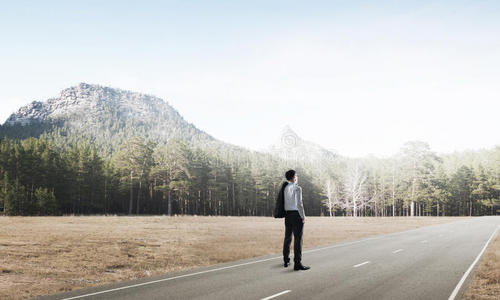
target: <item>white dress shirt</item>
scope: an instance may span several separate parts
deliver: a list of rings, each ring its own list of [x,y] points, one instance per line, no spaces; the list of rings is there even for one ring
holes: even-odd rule
[[[302,219],[306,216],[305,215],[302,198],[302,191],[301,187],[294,182],[291,183],[289,182],[284,191],[284,199],[285,197],[284,206],[285,210],[297,210]]]

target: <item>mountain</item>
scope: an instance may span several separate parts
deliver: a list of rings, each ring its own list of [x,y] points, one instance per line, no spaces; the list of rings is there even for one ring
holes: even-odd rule
[[[181,139],[194,147],[213,150],[226,155],[260,153],[245,148],[220,141],[183,119],[180,113],[163,99],[150,95],[92,84],[81,83],[77,85],[63,90],[58,97],[51,98],[45,101],[34,101],[20,108],[8,118],[4,124],[0,126],[0,137],[6,136],[15,139],[24,139],[30,137],[47,137],[53,140],[59,147],[68,147],[78,142],[84,137],[98,146],[101,155],[105,157],[111,157],[125,140],[134,136],[140,136],[160,144],[164,144],[171,138]],[[283,128],[276,142],[267,149],[263,149],[262,154],[269,154],[286,160],[314,162],[320,162],[337,158],[336,152],[322,147],[317,144],[301,139],[288,125]]]
[[[230,151],[249,151],[244,148],[220,141],[186,121],[169,103],[155,96],[92,84],[81,83],[76,86],[64,89],[59,96],[45,101],[34,101],[13,113],[0,128],[0,137],[5,136],[20,139],[30,137],[48,136],[54,139],[62,146],[67,146],[84,137],[97,144],[104,156],[111,156],[127,138],[137,135],[161,144],[165,143],[171,138],[177,138],[187,142],[192,146],[208,148],[223,149]]]
[[[299,137],[296,132],[292,130],[290,126],[286,125],[281,131],[281,132],[273,144],[268,147],[265,151],[272,154],[287,160],[298,161],[305,161],[311,163],[319,163],[327,161],[332,161],[339,157],[336,150],[326,149],[319,145],[309,141],[307,141]]]

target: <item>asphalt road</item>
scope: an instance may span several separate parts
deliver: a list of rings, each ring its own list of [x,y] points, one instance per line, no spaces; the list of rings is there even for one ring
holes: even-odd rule
[[[312,267],[308,271],[293,271],[293,241],[291,253],[292,264],[287,268],[283,267],[282,256],[278,254],[243,260],[137,280],[50,296],[36,299],[239,299],[381,299],[460,299],[486,245],[493,240],[500,229],[500,216],[498,217],[478,217],[446,224],[429,226],[407,231],[377,236],[356,241],[336,244],[317,248],[303,249],[303,264]]]

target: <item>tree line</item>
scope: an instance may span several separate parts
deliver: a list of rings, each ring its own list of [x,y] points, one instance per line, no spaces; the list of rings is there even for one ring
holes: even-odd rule
[[[249,151],[247,155],[224,150],[212,151],[191,147],[186,142],[171,138],[168,143],[159,145],[139,137],[130,138],[120,146],[120,150],[109,159],[99,156],[97,147],[86,139],[65,148],[57,146],[49,139],[31,137],[23,140],[0,139],[0,212],[9,215],[111,214],[169,214],[226,215],[270,215],[274,206],[274,199],[287,166],[284,161],[272,156]],[[308,207],[319,214],[320,204],[311,202]],[[313,193],[316,189],[310,187],[309,197],[319,197]]]
[[[384,159],[373,157],[354,159],[338,157],[308,162],[286,160],[273,155],[253,151],[237,152],[226,149],[204,148],[192,146],[181,140],[172,138],[166,143],[159,143],[136,136],[126,140],[110,158],[102,157],[96,144],[84,138],[63,147],[46,138],[28,138],[21,140],[0,138],[0,213],[7,215],[166,214],[257,216],[272,216],[277,194],[287,170],[293,168],[300,176],[306,215],[349,216],[445,216],[498,214],[500,207],[500,147],[486,151],[463,154],[437,155],[423,142],[407,142],[398,154]]]
[[[455,153],[443,155],[438,155],[432,151],[427,143],[416,141],[405,143],[400,152],[392,157],[383,159],[372,157],[346,161],[340,177],[327,177],[324,186],[326,198],[322,201],[331,216],[336,214],[354,216],[466,216],[495,215],[500,213],[500,147],[486,151]]]

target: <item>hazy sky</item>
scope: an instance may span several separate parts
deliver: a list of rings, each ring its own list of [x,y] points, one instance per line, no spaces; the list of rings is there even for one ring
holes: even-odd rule
[[[219,139],[256,150],[275,142],[286,123],[303,138],[353,157],[366,154],[387,155],[397,152],[406,140],[420,140],[428,142],[433,150],[440,152],[469,149],[489,148],[500,143],[500,5],[498,1],[303,1],[233,1],[173,1],[167,2],[127,1],[1,1],[0,9],[0,124],[19,107],[34,100],[44,100],[58,95],[61,90],[81,82],[93,83],[153,94],[166,99],[189,122]]]

